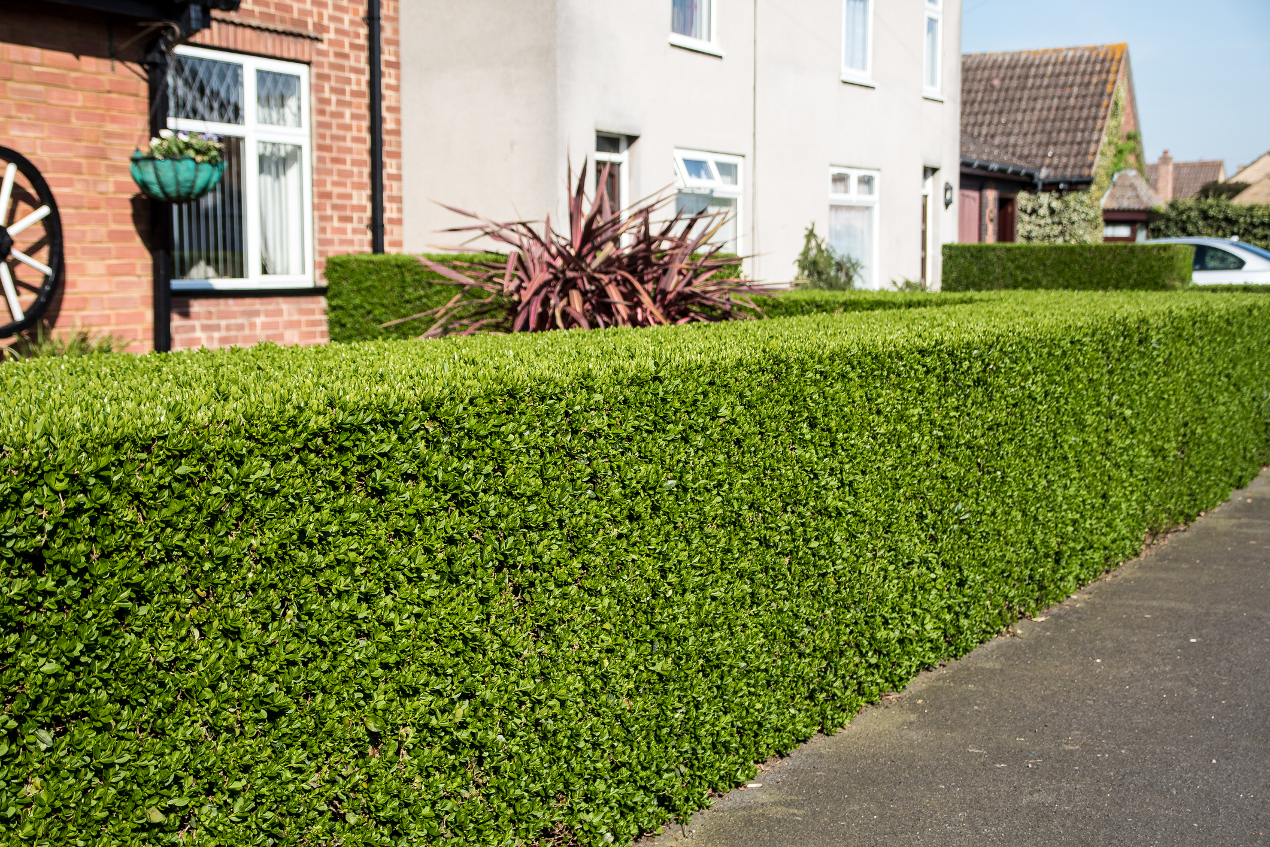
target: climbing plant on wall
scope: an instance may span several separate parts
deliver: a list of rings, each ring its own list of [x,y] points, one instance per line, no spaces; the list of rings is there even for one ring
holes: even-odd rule
[[[1145,158],[1139,132],[1133,131],[1122,137],[1123,120],[1127,102],[1127,90],[1122,84],[1116,90],[1094,170],[1094,178],[1089,190],[1068,192],[1021,192],[1017,199],[1017,239],[1022,242],[1043,243],[1096,243],[1102,240],[1101,200],[1111,186],[1112,177],[1120,170],[1132,167],[1143,173]]]

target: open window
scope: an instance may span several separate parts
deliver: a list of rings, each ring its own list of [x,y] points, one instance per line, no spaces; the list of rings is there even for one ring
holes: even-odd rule
[[[725,252],[740,253],[740,227],[743,168],[743,158],[738,156],[687,150],[674,150],[676,186],[676,211],[683,211],[687,214],[725,212],[726,221],[711,241],[722,245]]]
[[[314,285],[313,266],[310,113],[308,69],[305,65],[181,45],[176,50],[169,79],[169,130],[217,134],[224,141],[226,166],[221,182],[206,197],[172,207],[174,239],[172,286],[174,290],[236,289],[305,287]]]

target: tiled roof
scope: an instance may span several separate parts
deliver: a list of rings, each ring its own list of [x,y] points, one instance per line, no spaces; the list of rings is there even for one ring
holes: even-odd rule
[[[1037,169],[1028,164],[1021,161],[1011,153],[989,144],[984,143],[973,137],[962,134],[960,144],[960,155],[963,160],[969,160],[1003,166],[1020,170],[1027,170],[1034,173]]]
[[[1171,199],[1188,199],[1196,195],[1203,185],[1221,179],[1225,164],[1220,160],[1201,160],[1188,162],[1173,162],[1173,194]],[[1153,190],[1158,190],[1158,164],[1147,164],[1147,177]]]
[[[1123,44],[1016,52],[973,54],[962,57],[962,134],[980,144],[1007,152],[1012,158],[1042,172],[1045,179],[1091,179],[1117,80],[1127,59],[1127,46]]]
[[[1251,184],[1256,183],[1270,175],[1270,152],[1267,152],[1251,163],[1240,168],[1234,176],[1230,177],[1230,181],[1237,181],[1246,182]]]
[[[1163,205],[1161,198],[1151,188],[1136,170],[1130,169],[1116,173],[1112,186],[1102,200],[1102,209],[1114,211],[1147,211]]]

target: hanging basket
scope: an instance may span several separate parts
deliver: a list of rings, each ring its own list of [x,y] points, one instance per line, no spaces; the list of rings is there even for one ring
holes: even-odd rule
[[[137,152],[131,156],[131,175],[143,194],[152,199],[174,203],[182,203],[200,198],[213,189],[220,181],[225,169],[224,161],[214,164],[196,161],[193,157],[183,157],[159,159]]]

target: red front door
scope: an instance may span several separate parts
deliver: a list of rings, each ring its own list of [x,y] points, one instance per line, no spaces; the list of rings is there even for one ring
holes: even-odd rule
[[[960,189],[959,219],[959,243],[976,243],[980,241],[980,195],[979,191]]]

